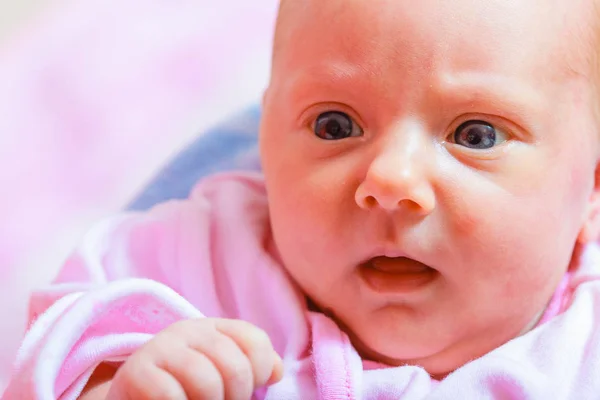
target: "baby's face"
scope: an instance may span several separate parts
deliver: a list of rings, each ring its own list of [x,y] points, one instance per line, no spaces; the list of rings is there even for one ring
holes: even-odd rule
[[[533,326],[566,270],[582,226],[589,218],[597,156],[596,131],[586,50],[590,45],[592,5],[586,1],[554,0],[517,1],[446,0],[438,1],[386,0],[288,0],[280,21],[271,84],[265,96],[261,146],[275,241],[288,271],[310,298],[344,327],[363,356],[393,364],[411,363],[424,366],[431,374],[443,374],[487,352]]]

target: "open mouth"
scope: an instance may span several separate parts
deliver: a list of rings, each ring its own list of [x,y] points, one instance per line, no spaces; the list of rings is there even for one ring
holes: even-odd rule
[[[377,292],[386,293],[405,293],[413,291],[423,287],[435,280],[438,275],[436,270],[424,264],[412,259],[405,257],[393,257],[379,256],[370,259],[360,265],[360,273],[363,279],[371,289]]]

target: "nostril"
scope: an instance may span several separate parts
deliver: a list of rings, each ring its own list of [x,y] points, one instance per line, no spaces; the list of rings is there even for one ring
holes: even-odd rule
[[[375,207],[378,203],[374,196],[369,195],[364,199],[364,203],[367,208],[371,208]]]
[[[417,212],[423,208],[420,205],[414,201],[406,199],[405,199],[398,202],[398,207],[405,207],[405,209],[415,212]]]

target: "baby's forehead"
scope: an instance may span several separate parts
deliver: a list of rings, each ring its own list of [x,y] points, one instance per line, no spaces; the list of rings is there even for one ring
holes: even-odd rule
[[[364,54],[381,49],[387,50],[390,57],[402,58],[403,45],[422,46],[421,53],[436,47],[449,47],[448,58],[458,49],[467,50],[473,45],[482,51],[480,44],[485,44],[487,51],[480,54],[472,53],[472,57],[492,58],[495,53],[515,54],[536,52],[539,56],[540,73],[549,73],[553,70],[590,76],[590,67],[596,60],[597,29],[598,11],[595,0],[534,0],[511,2],[503,0],[441,0],[436,2],[403,0],[282,0],[275,39],[274,56],[281,52],[302,52],[301,44],[314,47],[312,54],[304,49],[304,55],[311,54],[313,58],[328,49],[346,48],[348,53]],[[463,51],[460,57],[470,57],[469,52]]]

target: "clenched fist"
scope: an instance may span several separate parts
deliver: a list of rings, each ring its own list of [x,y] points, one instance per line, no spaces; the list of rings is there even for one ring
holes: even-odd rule
[[[107,398],[113,400],[185,399],[196,400],[249,400],[255,389],[279,381],[283,373],[283,365],[280,357],[276,354],[266,333],[253,325],[244,321],[206,318],[178,322],[161,332],[131,356],[117,371],[112,381]]]

